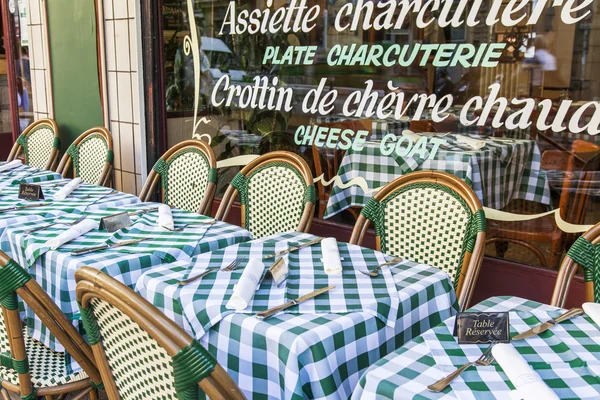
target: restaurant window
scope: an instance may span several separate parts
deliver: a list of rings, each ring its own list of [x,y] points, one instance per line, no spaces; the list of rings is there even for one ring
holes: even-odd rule
[[[219,160],[283,150],[300,154],[309,164],[317,181],[318,196],[317,217],[352,227],[363,206],[376,190],[395,178],[413,171],[429,169],[451,173],[466,181],[489,214],[487,255],[554,269],[576,237],[572,227],[600,221],[600,139],[598,135],[600,82],[597,47],[600,43],[599,5],[591,1],[567,2],[559,8],[547,1],[396,1],[294,0],[218,1],[162,0],[160,6],[163,40],[164,102],[168,147],[194,136],[210,142]],[[240,167],[219,168],[219,197]],[[318,141],[319,126],[327,132],[350,130],[347,141],[329,135]]]

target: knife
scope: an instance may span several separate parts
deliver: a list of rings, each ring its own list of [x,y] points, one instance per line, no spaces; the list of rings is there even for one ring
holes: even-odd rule
[[[548,330],[557,324],[564,321],[577,316],[583,314],[583,310],[580,308],[572,308],[563,314],[554,319],[544,322],[537,326],[527,331],[517,335],[511,338],[511,340],[519,340],[527,338],[531,336],[538,335]]]
[[[114,243],[115,244],[105,244],[97,246],[71,251],[71,256],[76,256],[86,254],[97,251],[107,249],[124,246],[139,243],[148,240],[153,239],[150,237],[145,238],[135,239]]]
[[[300,245],[291,247],[285,250],[272,254],[263,257],[263,259],[267,259],[279,257],[284,255],[290,252],[296,251],[302,248],[314,245],[315,244],[320,243],[325,238],[321,237],[310,241]]]
[[[21,206],[15,206],[7,208],[1,209],[0,208],[0,213],[25,209],[39,207],[47,205],[46,203],[35,203],[37,204],[32,204]]]
[[[127,213],[131,216],[135,216],[142,215],[152,212],[158,211],[158,207],[153,207],[155,208],[150,208],[142,210],[131,212]]]
[[[328,286],[312,292],[302,296],[296,299],[282,305],[269,309],[265,311],[259,312],[255,315],[259,320],[263,320],[268,318],[279,312],[296,305],[318,296],[331,290],[335,288],[335,286]]]

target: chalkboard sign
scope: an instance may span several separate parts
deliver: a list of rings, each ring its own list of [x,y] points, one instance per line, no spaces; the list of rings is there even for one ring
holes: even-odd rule
[[[18,198],[26,200],[33,201],[44,199],[43,191],[40,185],[23,183],[20,183],[19,187]]]
[[[510,343],[509,314],[505,312],[479,313],[475,312],[466,312],[457,314],[455,325],[454,336],[458,336],[458,344],[478,344],[501,343]]]
[[[105,230],[110,233],[115,232],[123,228],[127,227],[131,225],[131,221],[128,212],[121,213],[105,217],[102,218],[100,222],[100,229]]]

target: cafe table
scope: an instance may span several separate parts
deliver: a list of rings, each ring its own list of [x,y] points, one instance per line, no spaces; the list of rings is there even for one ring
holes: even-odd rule
[[[417,154],[410,157],[397,155],[396,151],[389,155],[384,155],[381,150],[381,142],[375,141],[366,142],[361,150],[349,149],[342,160],[338,174],[344,184],[355,178],[364,178],[370,190],[366,192],[356,184],[343,188],[336,185],[332,189],[325,213],[326,218],[331,217],[350,207],[363,207],[377,190],[398,177],[419,170],[435,170],[450,173],[462,179],[473,189],[483,206],[495,209],[503,209],[511,199],[522,199],[545,204],[551,204],[550,190],[545,171],[540,169],[541,155],[535,141],[487,137],[469,136],[484,140],[485,148],[474,150],[457,141],[457,136],[453,134],[440,134],[438,138],[447,141],[438,150],[432,159],[428,159],[433,149],[429,145],[424,158]],[[422,136],[434,136],[430,133]]]
[[[487,367],[480,366],[468,368],[441,393],[428,391],[427,386],[444,377],[461,365],[478,358],[489,345],[458,345],[456,338],[452,336],[455,317],[451,317],[377,362],[365,372],[351,399],[511,399],[515,388],[497,362]],[[560,399],[600,399],[600,329],[588,316],[580,316],[556,325],[544,333],[511,343]],[[509,311],[511,336],[525,331],[559,315],[566,310],[515,297],[493,297],[474,306],[470,311],[486,312]]]
[[[101,270],[127,286],[133,287],[142,273],[157,265],[183,259],[251,239],[250,233],[244,229],[222,222],[206,224],[214,221],[208,217],[178,209],[172,209],[175,226],[182,231],[170,231],[158,226],[158,203],[139,203],[124,206],[64,215],[59,218],[60,222],[67,223],[75,221],[82,215],[98,221],[103,217],[129,212],[132,225],[112,233],[101,229],[93,230],[82,236],[67,243],[55,250],[51,250],[45,243],[69,228],[63,225],[47,227],[48,221],[42,220],[18,224],[8,227],[0,239],[0,248],[10,251],[14,259],[27,270],[56,303],[63,312],[78,325],[80,321],[75,291],[76,285],[74,277],[75,271],[83,265]],[[65,350],[41,324],[38,319],[27,311],[27,322],[31,336],[56,351]],[[72,256],[72,251],[108,244],[115,244],[132,239],[146,239],[139,243]],[[43,228],[33,233],[27,232],[37,228]]]
[[[26,201],[18,198],[19,184],[14,184],[0,188],[0,238],[6,228],[23,222],[39,220],[49,220],[65,214],[103,209],[109,207],[116,207],[139,203],[139,199],[134,195],[118,192],[105,187],[83,184],[64,200],[54,200],[53,196],[63,185],[71,180],[61,179],[42,184],[43,200]],[[9,211],[10,207],[36,205],[43,204],[42,206]],[[11,256],[10,249],[6,253]],[[55,184],[59,186],[50,186]]]
[[[435,268],[405,260],[389,267],[383,267],[379,276],[374,278],[361,274],[358,270],[372,268],[392,258],[379,252],[354,245],[338,242],[343,270],[341,275],[325,275],[320,243],[286,254],[289,277],[278,287],[269,276],[263,280],[247,308],[236,312],[225,307],[249,259],[260,258],[268,269],[275,259],[264,257],[317,238],[307,233],[289,232],[232,246],[183,261],[157,267],[143,274],[135,287],[138,292],[194,337],[217,358],[249,399],[348,399],[363,371],[377,360],[456,312],[457,306],[454,290],[447,274]],[[328,292],[262,321],[254,315],[326,286],[336,286]],[[196,281],[183,285],[177,282],[193,277],[209,268],[224,268],[238,258],[241,264],[233,272],[215,271]]]

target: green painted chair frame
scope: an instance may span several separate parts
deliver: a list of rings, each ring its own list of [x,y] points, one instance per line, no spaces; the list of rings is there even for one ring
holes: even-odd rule
[[[295,153],[280,151],[273,151],[257,158],[243,168],[234,178],[224,194],[215,218],[222,221],[226,219],[239,192],[241,207],[241,226],[249,230],[255,239],[270,235],[289,231],[308,232],[312,222],[315,206],[315,189],[312,174],[308,165],[304,159]],[[287,204],[287,211],[296,215],[286,215],[287,219],[277,215],[278,210],[274,201],[282,201],[284,193],[291,196],[293,187],[289,186],[283,188],[276,184],[268,190],[270,202],[266,200],[255,202],[269,209],[254,211],[257,210],[250,199],[251,195],[249,187],[253,179],[270,168],[283,168],[293,172],[289,175],[297,177],[299,182],[303,185],[302,190],[298,190],[293,200],[298,202],[297,207],[293,204]],[[254,212],[260,214],[264,214],[252,218]]]
[[[102,388],[100,373],[96,367],[92,351],[90,347],[77,330],[47,294],[31,276],[20,266],[0,250],[0,303],[2,307],[3,322],[7,337],[10,354],[0,353],[1,365],[6,368],[14,370],[18,375],[18,384],[2,379],[2,394],[5,400],[9,399],[7,391],[20,395],[22,400],[33,400],[39,396],[49,400],[69,394],[74,394],[73,400],[83,398],[89,394],[91,400],[98,400],[97,389]],[[31,361],[28,357],[26,342],[33,346],[44,346],[38,342],[28,337],[24,331],[19,309],[19,297],[35,314],[64,347],[69,355],[82,367],[84,372],[82,378],[56,385],[40,385],[36,389],[32,381],[30,365]],[[47,354],[54,354],[51,350],[44,347]],[[46,379],[54,378],[51,374]],[[4,377],[2,372],[0,377]]]
[[[586,301],[600,303],[600,222],[578,238],[568,251],[561,264],[551,301],[551,305],[558,307],[564,307],[568,294],[571,282],[579,266],[584,270],[585,294]]]
[[[15,160],[22,154],[24,158],[24,164],[30,165],[47,170],[54,170],[57,164],[60,148],[60,143],[58,126],[54,120],[50,119],[41,119],[29,125],[21,135],[17,139],[7,159],[8,162]],[[34,149],[37,145],[30,141],[38,135],[47,133],[40,131],[43,129],[51,130],[52,138],[48,137],[49,149],[43,148],[38,148]],[[33,158],[38,158],[31,155],[35,152],[39,153],[43,152],[48,154],[39,154],[42,159],[38,164]],[[40,145],[40,147],[46,147],[47,145]],[[44,162],[43,158],[47,158],[47,161]]]
[[[81,177],[84,182],[90,184],[95,185],[106,186],[110,180],[114,156],[113,150],[112,135],[105,127],[96,127],[90,129],[79,136],[69,147],[61,160],[56,172],[67,178],[69,172],[72,170],[72,177]],[[81,149],[96,140],[101,139],[106,146],[106,153],[104,159],[90,160],[80,160],[80,155]],[[82,173],[88,174],[88,170],[92,162],[94,163],[91,169],[91,173],[95,176],[88,179]]]
[[[157,162],[148,176],[140,195],[140,199],[144,202],[149,201],[154,193],[159,182],[161,183],[161,202],[179,208],[205,215],[209,215],[212,210],[212,206],[216,190],[217,171],[216,170],[216,157],[211,147],[205,142],[193,139],[182,142],[169,149]],[[201,154],[206,164],[206,170],[198,174],[194,174],[194,178],[200,178],[202,186],[199,191],[202,195],[195,209],[189,209],[189,207],[184,207],[177,201],[171,203],[169,193],[169,170],[175,161],[189,152]]]
[[[154,398],[164,399],[166,395],[183,400],[197,399],[198,386],[213,400],[236,400],[245,398],[235,382],[207,351],[193,338],[146,300],[124,285],[102,272],[89,267],[82,267],[76,271],[75,276],[77,283],[76,292],[86,331],[100,371],[109,400],[121,399],[121,391],[127,390],[119,379],[115,368],[111,368],[111,363],[121,362],[118,367],[124,366],[127,361],[135,365],[135,349],[130,348],[151,345],[159,352],[155,353],[142,352],[144,366],[129,365],[125,366],[139,373],[141,382],[135,382],[137,377],[128,374],[125,384],[142,385],[148,387],[149,377],[140,370],[146,367],[161,375],[155,378],[154,383],[160,382],[161,398],[156,393]],[[131,351],[118,352],[118,357],[111,357],[111,330],[119,324],[139,333],[133,339],[137,346],[127,346]],[[118,335],[119,346],[126,340],[127,335],[120,331]],[[159,368],[158,362],[164,363],[167,368]],[[141,396],[136,390],[135,395]]]
[[[406,254],[396,254],[388,248],[386,241],[391,236],[400,237],[404,232],[396,232],[386,235],[385,221],[387,204],[406,192],[413,190],[424,190],[429,189],[438,191],[439,195],[428,200],[432,207],[442,201],[441,196],[445,194],[449,200],[459,205],[464,211],[463,215],[467,218],[462,236],[456,239],[461,241],[458,249],[458,264],[454,273],[450,273],[458,299],[460,309],[464,311],[470,303],[479,273],[484,254],[486,218],[479,199],[468,185],[458,178],[448,173],[437,171],[418,171],[399,177],[382,188],[375,195],[364,207],[352,232],[350,243],[361,245],[372,221],[373,222],[376,236],[376,249],[380,251],[398,256],[406,257]],[[429,263],[425,260],[411,259],[411,261]],[[426,199],[421,197],[419,204],[424,204]],[[432,265],[442,269],[442,265]],[[443,248],[451,248],[449,244]],[[436,227],[441,226],[437,222]]]

